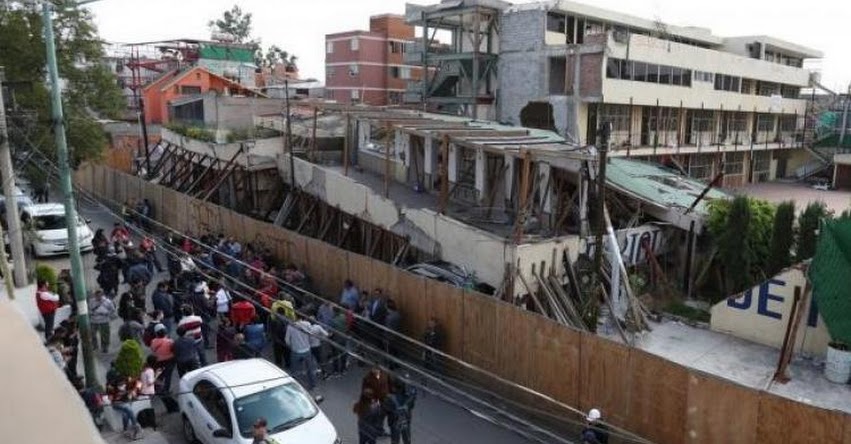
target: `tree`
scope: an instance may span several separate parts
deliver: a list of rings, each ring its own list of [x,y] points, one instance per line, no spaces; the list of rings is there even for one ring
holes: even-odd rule
[[[272,45],[267,49],[266,53],[258,57],[258,65],[271,68],[279,64],[284,64],[288,72],[293,72],[297,70],[297,57],[280,48],[276,45]]]
[[[797,249],[795,257],[798,262],[811,258],[815,255],[819,228],[822,220],[830,215],[824,202],[818,201],[810,203],[799,217],[798,222],[798,228]]]
[[[775,214],[772,231],[769,256],[767,264],[767,271],[770,276],[775,275],[792,263],[792,251],[795,239],[794,235],[795,205],[793,201],[787,201],[778,205]]]
[[[750,228],[751,220],[751,210],[748,198],[744,196],[737,196],[732,202],[723,232],[718,240],[718,250],[721,261],[726,290],[730,292],[736,292],[746,289],[750,283],[750,272],[752,256],[749,247],[747,234]]]
[[[74,166],[85,160],[100,158],[109,141],[96,119],[97,115],[110,118],[119,118],[126,104],[114,74],[101,64],[104,53],[102,44],[89,9],[75,7],[66,7],[63,1],[55,8],[54,28],[60,77],[64,81],[63,99],[69,147]],[[7,81],[11,85],[10,92],[14,99],[14,109],[8,114],[10,141],[16,153],[36,149],[52,159],[56,152],[51,130],[49,88],[46,82],[46,56],[40,8],[37,4],[15,0],[0,2],[0,66],[5,66]]]
[[[140,343],[133,339],[130,339],[123,342],[115,361],[116,369],[124,378],[139,378],[144,365],[144,356]]]
[[[211,31],[224,33],[232,35],[236,43],[253,43],[250,38],[252,30],[252,14],[243,12],[239,6],[234,5],[231,9],[223,13],[222,18],[208,21],[208,25]]]

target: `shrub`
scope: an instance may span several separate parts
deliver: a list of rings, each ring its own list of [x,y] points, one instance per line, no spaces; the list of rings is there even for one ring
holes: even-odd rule
[[[144,365],[144,355],[140,344],[135,340],[130,339],[123,342],[116,359],[116,369],[124,378],[139,378]]]
[[[810,203],[799,217],[798,222],[798,232],[796,258],[798,262],[811,258],[815,255],[819,228],[822,220],[831,216],[824,202],[818,201]]]
[[[794,233],[795,205],[793,201],[787,201],[778,205],[773,223],[772,236],[770,246],[770,252],[767,265],[767,271],[769,275],[775,275],[783,269],[791,265],[792,259],[791,253],[794,243]]]
[[[36,276],[36,281],[47,281],[50,292],[57,292],[58,288],[58,274],[56,270],[52,267],[46,264],[38,263],[35,270]]]

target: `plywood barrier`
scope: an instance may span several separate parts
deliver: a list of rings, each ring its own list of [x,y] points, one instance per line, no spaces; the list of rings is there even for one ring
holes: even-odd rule
[[[628,378],[631,382],[629,389],[627,429],[655,442],[664,443],[682,443],[683,439],[686,410],[688,371],[683,367],[659,357],[633,348],[630,353]]]
[[[464,337],[463,330],[467,327],[464,323],[464,295],[461,289],[449,286],[436,281],[422,278],[425,284],[424,296],[421,304],[427,313],[426,319],[433,316],[438,320],[444,334],[444,350],[451,355],[458,357],[463,357]],[[417,332],[423,332],[425,328],[425,322],[417,321],[422,329]],[[414,336],[419,339],[422,333],[418,336]]]
[[[79,184],[110,200],[122,202],[129,196],[147,196],[156,207],[155,213],[165,224],[195,235],[220,231],[243,242],[270,248],[280,261],[297,263],[307,271],[317,291],[332,300],[337,300],[344,280],[350,277],[361,290],[384,289],[397,303],[403,317],[403,333],[419,340],[430,316],[438,319],[445,334],[444,351],[483,369],[582,410],[601,408],[607,421],[659,443],[851,443],[851,416],[840,412],[826,410],[739,385],[723,379],[686,368],[643,351],[590,334],[578,332],[489,297],[416,276],[386,264],[195,199],[97,164],[78,171]],[[451,375],[480,383],[486,388],[550,413],[555,407],[514,387],[496,382],[484,373],[452,365]],[[561,418],[572,421],[578,418],[562,409]]]
[[[628,418],[629,396],[629,389],[632,382],[629,378],[629,361],[631,356],[630,349],[623,345],[589,334],[582,334],[581,337],[579,405],[584,412],[592,408],[598,408],[602,410],[610,422],[622,427],[626,426]]]
[[[684,442],[696,444],[710,444],[717,443],[744,444],[756,442],[756,429],[759,406],[759,393],[755,390],[740,386],[706,375],[692,371],[688,377],[688,389],[686,425]]]
[[[464,360],[489,371],[498,371],[497,360],[497,347],[508,346],[512,345],[498,343],[496,335],[497,329],[497,314],[499,303],[493,299],[472,292],[464,291],[463,296],[464,305],[463,312],[463,356]]]
[[[839,444],[843,442],[844,426],[847,421],[847,416],[839,412],[820,409],[766,392],[760,393],[757,435],[755,442],[766,443],[793,444],[802,443]]]

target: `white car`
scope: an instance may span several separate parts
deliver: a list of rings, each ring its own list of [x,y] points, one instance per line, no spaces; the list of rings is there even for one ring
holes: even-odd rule
[[[34,204],[26,208],[22,213],[22,221],[35,232],[34,238],[31,244],[31,249],[34,256],[39,257],[69,253],[69,243],[66,218],[64,205],[53,203],[45,203],[43,204]],[[85,220],[76,215],[77,234],[80,251],[84,252],[93,250],[93,233]]]
[[[319,444],[337,444],[342,443],[334,427],[307,391],[283,370],[263,359],[251,359],[224,362],[199,369],[186,374],[180,379],[178,400],[183,422],[183,434],[188,443],[199,441],[204,444],[251,444],[253,440],[253,425],[261,417],[266,419],[269,436],[280,443]]]

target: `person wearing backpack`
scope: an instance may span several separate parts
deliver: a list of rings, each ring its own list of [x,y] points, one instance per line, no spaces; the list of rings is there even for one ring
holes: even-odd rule
[[[390,430],[390,438],[391,444],[399,444],[400,440],[405,444],[411,444],[411,416],[415,400],[415,396],[413,392],[408,390],[407,385],[401,380],[397,379],[394,383],[390,392],[384,400],[383,407],[387,413]]]

